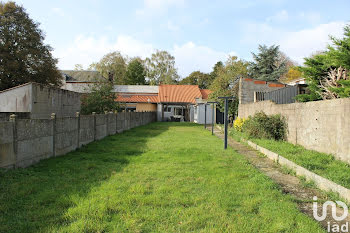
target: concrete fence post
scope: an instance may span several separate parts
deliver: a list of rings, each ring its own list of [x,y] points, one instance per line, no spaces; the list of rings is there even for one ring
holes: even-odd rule
[[[94,118],[93,120],[94,124],[93,122],[94,136],[94,141],[96,141],[96,112],[92,112],[93,118]]]
[[[118,112],[116,111],[114,112],[115,118],[115,126],[116,129],[115,132],[116,135],[118,131],[117,130],[118,126],[117,128],[117,122],[118,122],[117,118],[118,116]]]
[[[77,148],[81,147],[80,146],[80,112],[76,112],[77,122]]]
[[[131,118],[130,111],[131,110],[127,111],[126,115],[127,123],[127,130],[131,129]]]
[[[13,131],[13,149],[15,158],[13,159],[15,160],[14,163],[14,167],[16,168],[18,163],[17,154],[18,141],[17,140],[17,123],[16,116],[15,114],[11,114],[9,120],[11,123],[12,121]]]
[[[141,114],[141,125],[144,125],[144,119],[143,121],[144,115],[144,111],[142,111]]]
[[[109,134],[108,130],[109,128],[109,112],[107,111],[103,112],[105,113],[104,118],[105,118],[106,130],[106,135],[104,136],[108,136]]]
[[[56,145],[56,138],[55,140],[56,134],[56,115],[57,114],[53,113],[51,114],[51,118],[53,126],[53,138],[52,142],[54,143],[52,143],[53,151],[52,156],[55,157],[56,155],[56,148],[55,143]]]

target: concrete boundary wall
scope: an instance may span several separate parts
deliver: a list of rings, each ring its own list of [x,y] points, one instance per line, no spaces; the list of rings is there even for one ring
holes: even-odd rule
[[[278,154],[260,146],[248,140],[241,139],[241,140],[246,142],[249,146],[257,150],[265,155],[270,159],[293,170],[298,176],[303,176],[309,181],[313,181],[316,185],[316,186],[322,190],[329,191],[331,191],[339,194],[339,196],[343,198],[347,201],[350,202],[350,190],[334,182],[314,173],[302,167]]]
[[[262,111],[269,115],[276,114],[280,114],[286,118],[288,126],[288,131],[287,140],[292,143],[301,145],[305,148],[325,153],[332,154],[338,159],[350,163],[350,98],[339,99],[309,102],[303,103],[281,104],[276,104],[270,101],[266,101],[244,104],[240,104],[238,112],[239,117],[246,118],[253,115],[257,112]]]
[[[99,140],[107,136],[122,132],[126,130],[156,121],[156,112],[125,112],[117,114],[113,113],[86,115],[80,115],[78,112],[76,117],[71,117],[57,118],[53,114],[51,119],[17,119],[13,116],[10,121],[0,122],[0,168],[26,167],[36,163],[42,159],[63,155],[93,141]]]

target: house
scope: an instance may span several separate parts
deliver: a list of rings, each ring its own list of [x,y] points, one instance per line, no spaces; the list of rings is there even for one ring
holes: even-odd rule
[[[121,106],[121,110],[132,111],[157,111],[157,115],[158,121],[168,121],[175,120],[195,122],[197,123],[204,124],[204,120],[205,108],[207,108],[207,121],[211,123],[212,113],[212,106],[208,105],[205,107],[210,91],[208,90],[202,90],[196,85],[161,85],[157,86],[145,85],[114,85],[114,91],[116,94],[116,100]],[[64,89],[81,93],[89,93],[91,86],[99,80],[108,81],[96,71],[82,71],[62,70],[63,82],[62,88]]]
[[[204,112],[205,108],[204,105],[207,101],[210,90],[203,90],[199,89],[198,85],[161,85],[157,86],[137,85],[115,85],[115,91],[117,94],[116,101],[122,104],[123,108],[129,111],[157,111],[157,117],[158,121],[169,121],[173,120],[188,121],[203,124],[204,122]],[[211,122],[211,106],[207,105],[207,121]]]
[[[23,118],[38,119],[46,119],[50,118],[52,113],[55,113],[59,117],[72,117],[76,115],[76,112],[80,111],[81,104],[80,99],[80,94],[75,92],[70,91],[43,85],[37,83],[32,82],[14,87],[0,92],[0,115],[8,117],[12,112]]]
[[[306,79],[304,78],[299,78],[294,80],[293,80],[286,83],[288,85],[294,86],[299,84],[300,85],[308,84],[306,83]]]
[[[252,102],[256,102],[257,94],[258,93],[268,92],[280,89],[286,87],[287,85],[279,82],[275,82],[258,80],[250,78],[240,78],[239,81],[239,90],[238,92],[239,104],[243,104]]]
[[[116,101],[120,103],[123,110],[140,112],[145,111],[157,111],[158,96],[159,88],[158,86],[142,85],[115,85],[114,90],[116,94]]]
[[[253,79],[249,78],[240,78],[239,83],[239,104],[244,104],[254,102],[269,100],[274,102],[277,104],[283,104],[294,103],[296,100],[296,96],[300,94],[305,94],[307,91],[307,85],[303,83],[305,83],[305,79],[301,79],[297,80],[291,85],[283,84],[278,82],[274,82],[258,80]]]
[[[80,71],[72,70],[61,70],[62,78],[62,84],[61,88],[67,90],[76,92],[81,93],[88,93],[95,82],[103,80],[107,81],[98,71],[78,70]]]

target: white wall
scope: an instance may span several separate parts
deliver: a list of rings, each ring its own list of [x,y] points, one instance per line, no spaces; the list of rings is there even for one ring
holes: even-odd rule
[[[20,86],[5,90],[5,91],[0,92],[0,112],[31,112],[32,106],[32,89],[31,84],[25,84]]]
[[[204,124],[205,120],[205,105],[203,104],[199,104],[195,107],[197,107],[197,111],[198,112],[194,111],[194,122],[198,123],[199,124]],[[212,120],[212,105],[207,104],[207,119],[206,117],[207,124],[211,124]],[[214,113],[214,122],[215,120],[215,112]],[[215,109],[213,110],[215,111]]]
[[[35,119],[49,119],[52,113],[56,113],[57,117],[75,116],[76,112],[79,112],[81,107],[80,96],[81,94],[57,88],[53,88],[35,83],[29,83],[0,92],[0,112],[30,112],[30,118]]]

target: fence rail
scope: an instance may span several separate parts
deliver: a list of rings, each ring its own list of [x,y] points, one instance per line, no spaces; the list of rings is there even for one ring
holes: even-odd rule
[[[255,102],[263,101],[266,100],[270,100],[276,103],[277,104],[286,104],[293,103],[295,102],[295,98],[299,93],[299,86],[295,85],[297,86],[290,86],[276,90],[268,92],[255,92]]]

